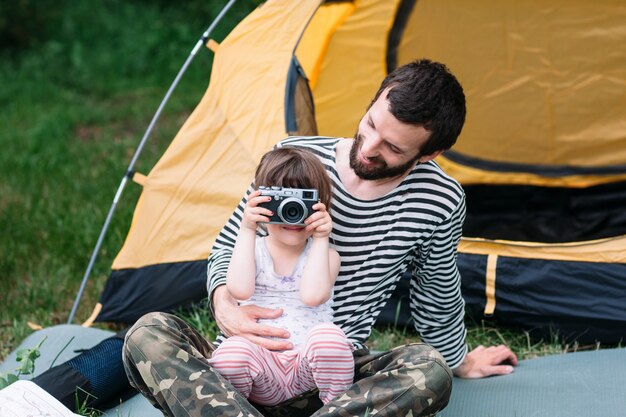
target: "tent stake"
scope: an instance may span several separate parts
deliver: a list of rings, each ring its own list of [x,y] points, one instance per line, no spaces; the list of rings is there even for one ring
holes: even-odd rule
[[[68,319],[67,324],[71,324],[73,320],[81,298],[98,254],[105,235],[124,188],[128,180],[133,174],[133,168],[165,105],[178,84],[183,75],[201,47],[205,44],[214,28],[237,0],[230,0],[224,7],[198,41],[192,50],[166,93],[143,136],[136,150],[124,176],[121,181],[99,236],[83,278]]]

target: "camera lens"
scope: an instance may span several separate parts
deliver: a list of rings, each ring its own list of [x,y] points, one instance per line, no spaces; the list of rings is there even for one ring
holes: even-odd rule
[[[294,198],[287,198],[282,202],[278,208],[277,213],[279,217],[284,223],[289,224],[301,224],[305,219],[308,213],[307,208],[301,200]]]

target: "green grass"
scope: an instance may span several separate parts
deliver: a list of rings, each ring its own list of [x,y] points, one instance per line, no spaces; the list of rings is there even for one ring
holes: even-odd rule
[[[94,246],[120,181],[143,134],[167,89],[194,45],[226,1],[189,2],[183,5],[160,1],[138,1],[104,0],[85,2],[68,1],[55,2],[55,12],[41,29],[43,41],[31,44],[28,49],[2,50],[0,59],[0,166],[0,292],[2,299],[0,310],[0,359],[32,332],[27,322],[48,326],[66,321]],[[167,106],[136,167],[139,172],[148,173],[200,99],[208,84],[212,56],[208,50],[202,50],[188,70]],[[113,258],[123,243],[140,189],[132,183],[127,186],[100,253],[77,315],[80,321],[88,317],[107,278]],[[219,41],[259,1],[241,0],[211,36]],[[32,15],[45,15],[46,2],[40,2]]]
[[[116,190],[137,145],[168,87],[197,40],[226,1],[194,1],[177,4],[163,0],[125,2],[121,0],[98,0],[83,2],[55,1],[28,2],[35,10],[23,15],[38,17],[33,41],[0,53],[0,229],[2,236],[0,243],[0,360],[32,332],[29,322],[44,326],[65,323],[92,251]],[[191,66],[168,105],[136,168],[146,174],[158,159],[206,89],[211,62],[211,52],[202,51]],[[101,250],[77,315],[80,322],[88,317],[104,285],[114,257],[123,243],[140,189],[131,183],[125,191]],[[532,344],[527,335],[475,324],[469,329],[469,345],[507,343],[524,358],[567,351],[557,340]],[[381,350],[416,339],[414,334],[396,329],[376,329],[370,343],[371,348]],[[218,41],[259,1],[241,0],[213,36]],[[211,337],[217,329],[205,310],[187,313],[186,318]]]
[[[555,335],[551,340],[534,340],[528,332],[511,330],[488,323],[481,323],[481,325],[475,325],[469,324],[466,341],[470,350],[480,345],[489,346],[504,344],[508,346],[517,354],[520,359],[529,359],[544,356],[592,348],[588,346],[581,347],[576,344],[562,344]],[[375,328],[368,343],[369,349],[384,351],[399,345],[419,341],[419,337],[413,332],[396,328]]]
[[[468,321],[468,331],[466,341],[470,350],[480,345],[489,346],[503,344],[507,345],[517,354],[520,359],[530,359],[542,356],[551,355],[583,350],[599,349],[599,345],[580,346],[576,343],[570,344],[561,342],[556,334],[548,340],[544,340],[533,337],[527,332],[513,330],[485,322],[479,324]],[[366,344],[372,350],[385,351],[401,345],[420,341],[419,337],[413,330],[390,326],[380,326],[373,329],[372,335]],[[176,313],[198,330],[206,338],[214,340],[219,331],[208,310],[202,306],[198,306],[189,311]]]

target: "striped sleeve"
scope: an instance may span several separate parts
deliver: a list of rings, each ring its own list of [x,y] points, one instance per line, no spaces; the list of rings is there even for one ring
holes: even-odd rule
[[[428,244],[416,258],[413,268],[413,278],[411,284],[410,298],[412,317],[416,328],[421,335],[423,340],[437,349],[444,357],[451,368],[459,366],[468,351],[465,342],[466,330],[464,322],[464,308],[465,304],[461,294],[460,276],[456,261],[457,248],[462,234],[462,227],[465,216],[465,203],[463,197],[450,217],[435,229]]]

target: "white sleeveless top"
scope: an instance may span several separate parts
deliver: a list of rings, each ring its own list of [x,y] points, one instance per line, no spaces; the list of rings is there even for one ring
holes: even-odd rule
[[[299,290],[302,273],[311,245],[311,238],[307,242],[305,248],[296,265],[291,275],[286,276],[277,274],[274,269],[272,259],[266,244],[266,238],[257,236],[255,253],[256,267],[256,277],[255,292],[251,298],[240,303],[242,305],[252,304],[268,308],[283,308],[283,315],[275,319],[260,319],[259,323],[286,329],[291,333],[290,341],[296,346],[304,343],[309,330],[320,323],[332,323],[333,317],[331,306],[332,296],[324,304],[314,307],[310,307],[303,304],[300,298]]]

